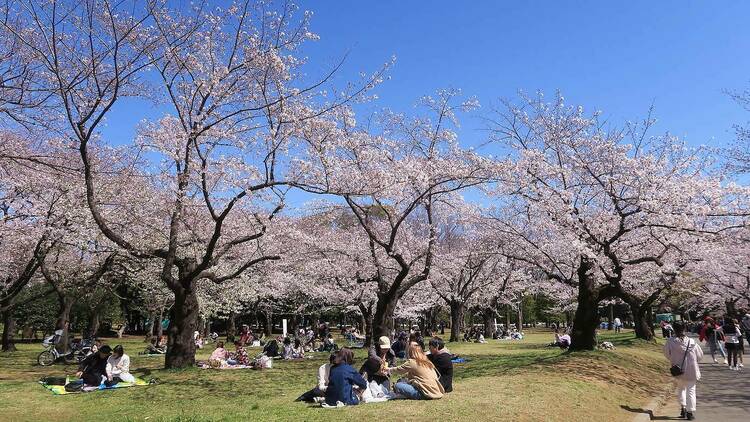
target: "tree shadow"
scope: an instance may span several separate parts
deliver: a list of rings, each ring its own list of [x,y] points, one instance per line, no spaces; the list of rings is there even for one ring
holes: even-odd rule
[[[622,409],[632,413],[636,413],[645,414],[649,415],[649,420],[683,420],[678,417],[665,416],[661,415],[654,415],[653,410],[640,408],[634,408],[627,405],[619,405]]]

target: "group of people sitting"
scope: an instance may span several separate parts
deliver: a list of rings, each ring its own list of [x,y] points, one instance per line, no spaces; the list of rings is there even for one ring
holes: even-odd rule
[[[95,351],[90,354],[80,362],[76,376],[84,386],[105,388],[118,384],[119,382],[134,383],[136,378],[130,373],[130,359],[120,344],[113,348],[105,344],[97,347]]]
[[[382,401],[392,399],[440,399],[446,393],[452,391],[453,364],[451,355],[439,337],[432,338],[429,342],[429,351],[427,355],[412,335],[405,347],[405,361],[399,365],[395,363],[399,352],[393,349],[404,340],[401,336],[392,345],[389,337],[385,336],[379,338],[378,343],[370,349],[367,359],[358,371],[354,367],[354,356],[351,349],[343,348],[330,355],[329,362],[320,367],[318,373],[318,385],[298,398],[298,401],[319,402],[325,407],[338,407],[366,402]],[[395,382],[391,379],[394,374],[400,376]]]

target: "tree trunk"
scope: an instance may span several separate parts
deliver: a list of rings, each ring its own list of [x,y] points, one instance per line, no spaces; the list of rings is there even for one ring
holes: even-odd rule
[[[27,339],[36,338],[35,328],[31,325],[24,325],[22,328],[22,337],[23,339]]]
[[[645,306],[634,300],[628,302],[633,316],[633,320],[636,338],[650,341],[654,340],[654,333],[653,328],[650,322],[651,321],[650,314],[650,306]]]
[[[192,290],[185,289],[180,287],[174,291],[175,295],[175,302],[170,314],[170,323],[168,331],[168,336],[167,351],[165,357],[165,368],[184,368],[194,365],[196,348],[194,338],[194,332],[198,329],[199,311],[199,306],[196,293]]]
[[[15,319],[13,316],[13,312],[12,308],[2,313],[2,318],[4,326],[2,336],[2,352],[14,352],[17,350],[14,343],[14,338],[16,331]]]
[[[257,311],[257,317],[261,326],[266,337],[272,337],[273,321],[273,315],[271,311]]]
[[[451,300],[449,304],[450,308],[451,320],[451,331],[450,340],[451,342],[460,341],[460,336],[462,332],[463,328],[465,306],[464,302],[456,300]]]
[[[614,313],[613,305],[611,302],[608,307],[608,325],[607,329],[612,331],[613,327]]]
[[[60,305],[60,309],[58,315],[57,328],[63,330],[63,332],[59,342],[55,348],[61,353],[67,353],[69,349],[70,313],[75,300],[66,296],[59,297]]]
[[[100,323],[100,309],[95,306],[90,315],[89,322],[87,329],[88,337],[92,338],[96,337],[96,335],[99,329]]]
[[[158,319],[158,323],[156,327],[156,330],[155,335],[157,339],[157,341],[160,340],[163,334],[163,312],[164,312],[163,308],[159,308]]]
[[[491,307],[483,309],[484,333],[484,338],[488,339],[492,338],[492,335],[495,328],[494,323],[495,309]]]
[[[227,328],[227,342],[231,342],[235,340],[236,332],[236,313],[233,311],[231,311],[228,317]]]
[[[570,350],[593,350],[597,347],[596,340],[596,331],[599,321],[598,311],[599,295],[596,289],[594,278],[590,276],[589,271],[593,268],[593,264],[589,259],[581,258],[578,270],[578,303],[572,325],[571,340]]]
[[[393,318],[396,306],[399,299],[396,295],[381,294],[379,292],[372,323],[373,327],[373,338],[378,338],[382,336],[390,336],[393,329],[394,318]]]
[[[204,339],[208,339],[210,337],[211,331],[211,322],[209,318],[205,318],[204,324],[202,328],[202,335]]]
[[[364,346],[368,348],[374,344],[373,337],[373,324],[372,305],[366,306],[360,302],[359,309],[361,313],[364,327],[363,327],[365,335],[365,341]]]
[[[522,331],[523,327],[523,300],[522,297],[518,304],[517,317],[518,322],[517,326],[518,332]]]

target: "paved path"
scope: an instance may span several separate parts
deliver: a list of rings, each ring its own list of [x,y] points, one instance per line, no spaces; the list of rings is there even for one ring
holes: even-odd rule
[[[731,371],[728,366],[722,364],[723,360],[719,357],[719,364],[713,363],[707,347],[702,346],[704,350],[704,358],[700,365],[702,377],[697,386],[697,402],[696,421],[703,422],[750,422],[750,354],[745,354],[745,368],[740,371]],[[680,420],[678,417],[680,409],[674,394],[667,403],[653,411],[650,418],[643,414],[639,420]],[[745,352],[750,351],[746,343]]]

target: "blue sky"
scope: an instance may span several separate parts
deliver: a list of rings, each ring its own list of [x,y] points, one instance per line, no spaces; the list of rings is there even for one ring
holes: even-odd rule
[[[301,2],[302,7],[315,12],[311,28],[321,36],[321,40],[308,48],[312,71],[334,61],[346,51],[350,53],[345,73],[373,69],[393,55],[398,58],[390,79],[379,88],[380,104],[397,110],[407,110],[418,97],[443,87],[461,88],[466,95],[475,95],[487,106],[500,97],[513,98],[519,89],[532,93],[541,88],[550,98],[558,88],[569,102],[600,110],[614,123],[643,117],[653,102],[659,131],[669,131],[693,144],[724,144],[733,138],[732,125],[750,120],[749,115],[722,91],[750,88],[750,2],[637,1],[619,2],[589,1],[521,1],[511,2],[489,1],[317,1]],[[482,140],[479,120],[464,119],[461,133],[465,143],[474,144]]]
[[[466,95],[477,96],[485,107],[479,113],[490,111],[488,106],[500,97],[513,98],[519,89],[532,93],[540,89],[550,98],[559,88],[569,103],[599,110],[614,124],[643,117],[653,102],[659,123],[656,131],[670,131],[693,144],[723,145],[733,139],[732,125],[750,120],[750,115],[730,99],[723,91],[750,87],[750,29],[750,2],[639,1],[617,2],[579,1],[516,1],[346,1],[318,0],[300,2],[302,9],[314,11],[312,28],[322,39],[305,47],[305,52],[310,58],[309,75],[321,74],[348,52],[349,58],[339,77],[342,82],[355,79],[360,71],[372,72],[393,55],[398,59],[389,74],[391,78],[377,89],[380,99],[375,105],[408,112],[418,97],[446,87],[461,88]],[[104,134],[123,141],[132,135],[134,124],[144,116],[144,105],[122,102],[111,114]],[[464,145],[477,145],[483,141],[480,119],[464,118],[461,135]]]

